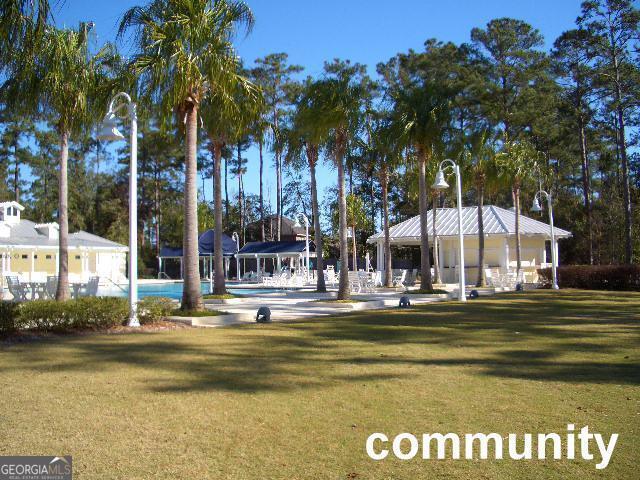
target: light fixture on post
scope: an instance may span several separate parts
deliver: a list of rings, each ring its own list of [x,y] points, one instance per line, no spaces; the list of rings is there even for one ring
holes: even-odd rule
[[[237,251],[235,256],[236,258],[236,262],[237,276],[236,274],[237,281],[240,281],[240,264],[239,260],[238,253],[240,249],[240,241],[239,236],[237,232],[233,232],[232,234],[232,238],[236,243],[236,247]],[[246,265],[245,263],[245,267],[246,269]]]
[[[541,213],[543,210],[541,206],[539,197],[544,196],[546,197],[548,203],[550,227],[551,246],[552,266],[552,288],[557,290],[559,287],[557,280],[557,248],[555,239],[555,235],[553,215],[553,207],[552,196],[547,192],[543,190],[539,190],[535,195],[533,201],[531,211],[537,213]]]
[[[137,265],[138,261],[137,248],[137,106],[126,92],[120,92],[113,97],[103,121],[99,128],[98,139],[105,141],[122,141],[125,137],[119,131],[117,127],[117,114],[121,109],[126,109],[126,116],[131,120],[130,147],[131,151],[129,179],[129,302],[130,312],[128,325],[132,327],[139,327],[140,325],[137,314],[138,291],[137,278]],[[125,101],[116,107],[115,102],[121,98]]]
[[[296,218],[295,227],[300,228],[301,226],[299,219],[302,218],[305,224],[305,239],[306,245],[305,249],[306,253],[306,282],[309,283],[310,279],[310,254],[309,231],[309,220],[307,216],[303,213],[297,213]]]
[[[459,246],[459,301],[466,302],[465,268],[464,253],[464,243],[462,221],[462,183],[460,169],[457,163],[450,159],[445,159],[440,163],[434,184],[431,186],[435,190],[443,190],[449,188],[449,184],[446,182],[445,173],[446,169],[452,169],[455,174],[457,187],[457,200],[458,222]]]

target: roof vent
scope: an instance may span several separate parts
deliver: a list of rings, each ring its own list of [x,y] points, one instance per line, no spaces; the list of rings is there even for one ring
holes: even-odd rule
[[[59,239],[59,225],[53,221],[52,223],[40,224],[36,224],[34,227],[40,234],[45,236],[49,239]]]

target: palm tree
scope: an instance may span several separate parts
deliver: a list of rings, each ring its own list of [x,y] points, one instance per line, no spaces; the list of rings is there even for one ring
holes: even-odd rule
[[[24,111],[33,111],[39,108],[54,118],[54,126],[60,140],[59,169],[59,199],[58,212],[59,234],[59,250],[58,261],[59,277],[56,295],[57,300],[69,299],[68,263],[68,242],[69,238],[68,217],[68,188],[67,167],[70,137],[95,121],[104,110],[104,105],[113,83],[105,80],[102,67],[107,65],[113,56],[113,47],[108,44],[94,56],[89,55],[87,36],[91,27],[87,24],[81,24],[78,30],[47,28],[42,35],[35,57],[25,56],[24,63],[16,68],[15,73],[4,85],[7,91],[7,97],[21,104],[13,106]],[[101,102],[95,99],[102,98]]]
[[[386,118],[379,122],[375,127],[371,135],[372,142],[370,156],[381,187],[383,218],[384,246],[384,274],[383,283],[385,287],[391,288],[393,283],[391,249],[389,223],[389,185],[391,177],[402,160],[402,152],[401,133],[396,130],[396,126]]]
[[[52,20],[49,0],[0,0],[0,47],[0,67],[3,68],[14,60],[20,61],[20,57],[30,56],[42,45],[41,40],[47,24]]]
[[[428,191],[426,183],[426,176],[427,164],[433,160],[435,146],[443,141],[443,137],[450,121],[450,112],[448,94],[446,90],[432,82],[424,81],[419,84],[396,89],[389,92],[393,102],[393,114],[394,120],[403,130],[406,143],[415,150],[418,163],[419,197],[419,205],[421,236],[421,290],[428,292],[433,291],[429,247],[428,216]]]
[[[221,164],[224,148],[229,144],[236,143],[246,132],[256,120],[263,105],[261,91],[238,70],[235,80],[235,86],[233,91],[229,89],[223,94],[213,92],[207,99],[201,111],[204,126],[210,141],[210,149],[213,157],[214,229],[214,294],[222,295],[226,293],[226,284],[224,276],[222,238],[224,213],[222,199],[222,181]]]
[[[198,117],[200,108],[209,93],[224,97],[234,90],[238,80],[238,60],[232,44],[232,39],[238,26],[246,26],[249,31],[253,23],[253,14],[245,2],[222,0],[153,0],[149,5],[130,8],[122,18],[119,29],[120,37],[129,29],[135,30],[135,40],[139,50],[132,62],[132,70],[142,79],[143,93],[161,104],[162,115],[167,119],[175,113],[179,122],[185,124],[185,165],[183,254],[184,260],[184,285],[181,308],[187,310],[203,309],[198,256],[197,184]],[[216,264],[216,278],[221,274],[222,269]],[[217,234],[221,235],[221,229],[217,228]]]
[[[324,275],[323,242],[321,226],[316,173],[316,169],[319,159],[319,152],[321,147],[327,140],[325,131],[320,121],[322,112],[317,111],[318,104],[312,96],[314,91],[313,82],[308,78],[303,87],[303,91],[297,103],[293,116],[291,130],[288,134],[288,146],[285,160],[289,163],[295,163],[302,159],[304,153],[310,174],[312,215],[313,219],[314,238],[316,247],[316,259],[317,279],[316,288],[318,292],[326,292],[326,287]]]
[[[492,133],[487,129],[481,129],[471,133],[468,137],[466,149],[464,153],[466,159],[465,163],[476,187],[477,203],[478,239],[479,250],[478,251],[478,274],[476,284],[477,288],[485,286],[484,266],[485,244],[483,213],[483,208],[485,193],[487,186],[496,177],[495,164],[496,154]]]
[[[530,179],[538,168],[538,161],[539,153],[529,141],[525,140],[518,141],[506,141],[501,152],[497,154],[496,163],[498,170],[500,176],[510,183],[515,213],[517,275],[521,270],[521,250],[520,227],[520,193],[523,184]]]
[[[339,242],[341,267],[339,279],[338,300],[347,300],[350,296],[348,273],[347,211],[345,188],[345,157],[351,141],[360,129],[363,107],[370,90],[361,65],[337,61],[333,64],[324,66],[329,73],[326,77],[310,84],[308,94],[312,105],[312,109],[318,112],[317,123],[318,132],[325,138],[329,138],[329,148],[337,169],[338,177]]]

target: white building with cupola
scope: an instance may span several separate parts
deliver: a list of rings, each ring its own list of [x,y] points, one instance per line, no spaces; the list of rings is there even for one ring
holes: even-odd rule
[[[43,223],[35,223],[21,217],[25,207],[14,201],[0,202],[0,245],[2,286],[7,275],[17,275],[22,282],[35,281],[45,281],[47,276],[58,274],[59,236],[59,226],[57,222]],[[89,277],[99,276],[103,284],[112,283],[122,283],[126,281],[126,266],[128,247],[82,230],[69,235],[69,271],[70,281],[85,282]]]

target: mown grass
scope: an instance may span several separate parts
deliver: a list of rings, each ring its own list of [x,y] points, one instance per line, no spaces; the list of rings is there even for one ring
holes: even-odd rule
[[[189,329],[159,333],[57,337],[44,341],[0,346],[0,454],[72,454],[78,479],[210,478],[215,479],[523,479],[636,479],[640,433],[640,294],[604,292],[542,291],[479,299],[465,304],[450,302],[383,312],[356,312],[330,318],[219,329]],[[594,462],[568,461],[386,460],[377,463],[365,456],[365,440],[371,432],[384,432],[391,436],[401,432],[511,433],[564,432],[568,422],[608,435],[621,434],[611,462],[606,471],[596,471]]]

